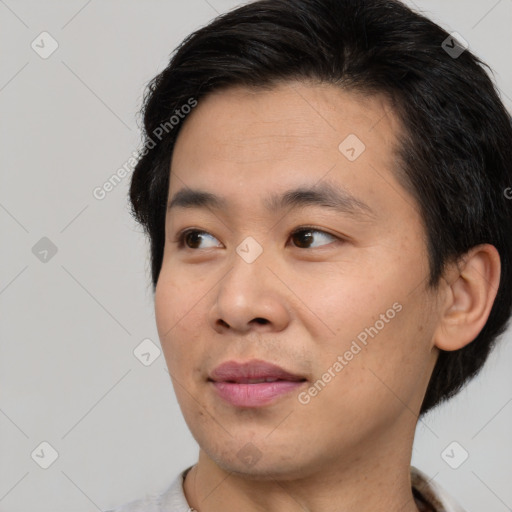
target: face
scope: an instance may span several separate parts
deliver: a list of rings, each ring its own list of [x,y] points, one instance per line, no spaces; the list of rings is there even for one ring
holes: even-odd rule
[[[425,232],[414,201],[394,177],[397,162],[394,151],[400,127],[388,104],[382,98],[356,95],[333,86],[290,82],[265,90],[232,87],[203,98],[186,121],[177,140],[171,164],[169,202],[178,197],[167,213],[164,257],[154,299],[158,331],[175,392],[188,426],[206,456],[221,468],[257,477],[300,476],[388,450],[393,456],[412,440],[417,415],[438,352],[431,342],[436,325],[435,299],[427,289],[428,265]],[[278,366],[294,376],[279,383],[225,383],[214,370],[224,362],[243,363],[258,360]],[[190,191],[200,191],[211,195],[191,196]]]

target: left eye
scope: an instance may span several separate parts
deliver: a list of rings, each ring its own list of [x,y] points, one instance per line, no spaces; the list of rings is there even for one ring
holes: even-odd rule
[[[311,244],[317,236],[318,233],[322,236],[319,238],[330,239],[330,241],[336,240],[338,238],[323,231],[311,228],[302,228],[297,230],[292,233],[291,238],[300,241],[299,243],[295,243],[296,246],[300,248],[311,248],[309,244]],[[326,245],[330,242],[326,243],[320,245]]]

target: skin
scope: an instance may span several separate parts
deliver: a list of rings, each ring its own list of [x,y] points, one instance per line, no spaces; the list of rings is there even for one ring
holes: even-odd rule
[[[486,244],[473,249],[461,263],[450,265],[436,290],[427,289],[428,265],[424,226],[415,201],[396,180],[394,151],[401,128],[385,98],[364,96],[325,84],[286,82],[266,90],[231,87],[203,97],[181,129],[172,158],[169,200],[183,187],[197,188],[223,196],[228,202],[227,209],[174,208],[167,214],[164,256],[155,296],[156,321],[163,350],[183,416],[200,447],[198,462],[188,474],[183,487],[189,504],[199,512],[218,512],[227,510],[344,512],[385,511],[418,512],[411,491],[409,472],[413,439],[421,403],[440,348],[455,351],[473,340],[486,322],[499,282],[500,259],[495,248]],[[306,406],[299,402],[296,390],[261,408],[238,408],[220,399],[208,379],[210,372],[222,362],[263,359],[307,378],[301,392],[321,378],[364,329],[371,326],[397,302],[403,308],[367,344]],[[269,212],[262,203],[269,195],[300,186],[314,186],[324,182],[346,190],[370,206],[374,214],[357,217],[317,205]],[[337,147],[350,134],[356,134],[367,148],[352,162]],[[235,248],[251,235],[264,251],[250,264],[240,257]],[[188,227],[207,232],[201,237],[189,238],[189,247],[176,244],[178,233]],[[314,226],[310,238],[303,231],[292,235],[299,226]],[[237,455],[242,449],[254,456],[252,463]]]

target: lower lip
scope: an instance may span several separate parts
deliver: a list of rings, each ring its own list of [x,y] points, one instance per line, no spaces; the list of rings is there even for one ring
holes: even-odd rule
[[[234,406],[243,407],[259,407],[270,403],[281,396],[296,390],[303,385],[306,381],[295,382],[297,381],[277,381],[275,382],[266,382],[251,384],[234,383],[224,382],[212,382],[219,396]]]

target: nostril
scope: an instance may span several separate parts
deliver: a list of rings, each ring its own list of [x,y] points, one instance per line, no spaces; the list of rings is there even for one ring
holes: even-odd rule
[[[256,318],[253,320],[260,324],[267,324],[268,322],[269,321],[263,318]]]

